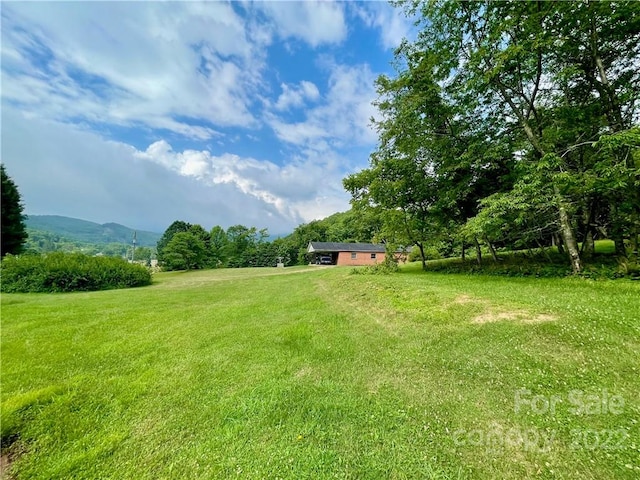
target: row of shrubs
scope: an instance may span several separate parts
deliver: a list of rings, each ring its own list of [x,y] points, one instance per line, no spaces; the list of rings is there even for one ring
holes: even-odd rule
[[[136,264],[131,264],[121,258],[107,257],[94,257],[79,253],[71,253],[55,252],[41,255],[35,255],[5,256],[0,266],[0,291],[7,293],[52,292],[91,291],[143,286],[151,284],[151,272],[143,266]]]

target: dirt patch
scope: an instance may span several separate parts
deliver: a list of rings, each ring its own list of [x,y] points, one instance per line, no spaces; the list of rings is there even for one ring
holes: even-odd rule
[[[510,311],[489,311],[475,317],[472,321],[479,324],[489,323],[501,321],[516,321],[529,324],[548,322],[557,320],[557,317],[547,314],[533,314],[525,310],[512,310]]]
[[[483,303],[484,301],[470,296],[465,294],[461,295],[460,295],[454,299],[452,303],[455,304],[462,305],[478,303]]]
[[[311,367],[308,366],[304,366],[295,373],[294,376],[296,378],[301,378],[306,377],[312,375],[313,371]]]
[[[490,301],[486,299],[480,298],[465,294],[459,295],[450,302],[450,305],[460,305],[464,306],[473,305],[477,305],[482,306],[486,308],[491,305]]]
[[[2,453],[0,456],[0,480],[11,480],[12,476],[10,474],[10,467],[12,463],[11,456],[7,453]]]

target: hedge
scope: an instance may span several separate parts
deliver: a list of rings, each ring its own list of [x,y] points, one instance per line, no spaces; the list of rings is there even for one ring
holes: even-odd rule
[[[17,256],[7,255],[0,264],[0,291],[7,293],[52,292],[91,291],[133,287],[151,284],[151,272],[143,266],[136,264],[131,264],[122,259],[113,257],[93,257],[78,253],[69,253],[55,252],[41,255],[21,255]]]

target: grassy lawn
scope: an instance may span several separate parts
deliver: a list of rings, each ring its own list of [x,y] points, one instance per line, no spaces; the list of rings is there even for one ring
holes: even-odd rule
[[[3,445],[10,444],[12,478],[109,478],[118,479],[275,478],[297,479],[504,478],[640,478],[640,282],[516,278],[421,273],[417,264],[391,276],[351,275],[349,268],[244,269],[157,274],[152,287],[76,294],[2,294],[1,379]]]

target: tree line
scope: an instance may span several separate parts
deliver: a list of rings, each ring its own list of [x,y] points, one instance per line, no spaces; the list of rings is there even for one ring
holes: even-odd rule
[[[361,216],[352,211],[333,214],[326,218],[299,225],[291,234],[270,241],[267,229],[259,229],[242,225],[229,226],[226,230],[220,226],[215,226],[208,231],[198,224],[193,224],[180,220],[174,221],[167,229],[157,244],[157,258],[160,265],[167,270],[180,270],[214,268],[260,267],[275,266],[279,259],[286,265],[300,265],[308,263],[307,247],[310,241],[371,241],[376,232],[376,223],[369,218]]]
[[[582,272],[584,260],[594,253],[594,238],[613,238],[619,259],[636,262],[640,229],[640,68],[640,3],[633,1],[603,2],[491,2],[401,0],[394,4],[417,18],[418,34],[414,42],[404,41],[395,52],[396,75],[377,78],[379,119],[372,120],[380,137],[367,169],[346,177],[343,185],[351,193],[353,209],[380,216],[383,236],[402,244],[416,244],[422,253],[429,242],[457,242],[459,246],[475,245],[479,260],[482,244],[494,254],[494,244],[513,247],[557,245],[571,263],[574,273]]]

